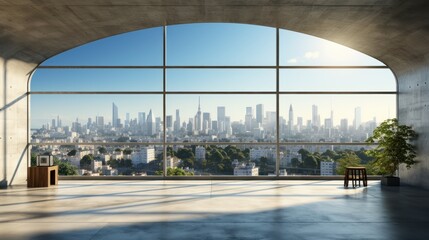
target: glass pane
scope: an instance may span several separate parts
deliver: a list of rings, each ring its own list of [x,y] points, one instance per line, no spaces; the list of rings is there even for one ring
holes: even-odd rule
[[[306,95],[288,94],[280,96],[280,123],[281,141],[304,142],[361,142],[365,141],[367,137],[371,135],[376,126],[386,119],[396,117],[396,94],[374,95],[363,94],[355,95]]]
[[[158,175],[162,175],[163,153],[163,145],[105,145],[101,146],[85,145],[41,145],[39,146],[33,146],[31,152],[31,162],[32,166],[36,166],[36,159],[38,155],[43,155],[50,154],[54,156],[54,164],[60,166],[59,171],[59,175],[75,175],[98,176],[107,176],[130,175],[135,176]]]
[[[166,110],[167,114],[166,119],[167,137],[167,141],[172,142],[253,142],[257,141],[272,142],[276,140],[276,102],[275,94],[257,95],[259,94],[247,95],[183,95],[176,94],[172,95],[167,95]]]
[[[374,65],[379,66],[384,66],[383,63],[367,55],[352,49],[336,43],[323,39],[309,35],[287,30],[280,30],[280,65],[285,66],[289,65],[306,66],[320,66],[333,65],[331,66],[360,65],[370,66]]]
[[[396,80],[391,70],[387,69],[282,69],[280,72],[280,91],[396,91]]]
[[[234,69],[211,70],[205,69],[169,69],[167,72],[167,91],[276,91],[276,74],[275,70],[268,69],[250,69],[252,70]]]
[[[151,66],[161,66],[163,63],[163,31],[162,27],[146,29],[121,34],[97,40],[69,50],[50,58],[43,63],[42,66],[56,66],[60,65],[69,66]]]
[[[344,175],[344,170],[346,167],[359,166],[363,166],[367,168],[367,175],[378,175],[378,173],[372,169],[371,162],[374,160],[366,154],[365,151],[376,147],[372,145],[292,145],[284,146],[284,145],[280,147],[281,156],[280,165],[280,172],[284,171],[288,173],[288,175],[320,175],[324,176],[335,175]]]
[[[162,95],[101,95],[71,94],[63,95],[51,94],[49,95],[31,95],[31,116],[32,142],[57,142],[61,143],[92,142],[162,142]]]
[[[188,24],[168,26],[167,31],[167,64],[171,66],[180,65],[194,66],[211,65],[251,65],[256,66],[261,65],[275,65],[275,59],[276,32],[275,28],[241,24],[217,23],[201,23],[197,24]]]
[[[232,145],[173,145],[168,148],[169,157],[167,163],[169,176],[176,175],[184,176],[189,175],[197,176],[218,175],[246,176],[275,175],[276,150],[276,146],[254,145]]]
[[[163,91],[163,71],[159,69],[37,69],[34,74],[31,81],[31,91]]]

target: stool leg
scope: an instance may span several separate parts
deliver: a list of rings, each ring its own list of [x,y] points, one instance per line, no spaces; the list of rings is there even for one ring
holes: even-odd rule
[[[344,181],[344,187],[348,187],[349,175],[348,177],[349,173],[347,169],[345,170]]]
[[[367,186],[367,176],[366,169],[362,170],[364,171],[364,178],[363,183],[366,188]]]
[[[361,170],[357,170],[358,176],[359,188],[360,186],[360,181],[362,177],[361,178],[362,174]]]

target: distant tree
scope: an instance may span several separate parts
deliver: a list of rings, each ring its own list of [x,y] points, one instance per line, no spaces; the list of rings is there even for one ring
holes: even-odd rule
[[[176,156],[181,159],[183,160],[184,159],[191,159],[195,157],[194,154],[191,149],[185,148],[180,148],[177,153]]]
[[[117,159],[112,159],[107,162],[107,163],[110,167],[115,168],[115,169],[119,167],[119,163]]]
[[[167,171],[167,176],[190,176],[195,175],[191,172],[185,171],[184,169],[180,168],[168,168]]]
[[[74,149],[67,153],[68,156],[75,156],[77,152],[77,151],[78,150]]]
[[[119,148],[116,148],[115,151],[117,153],[119,153],[123,151]]]
[[[83,157],[80,161],[80,165],[81,169],[91,170],[91,163],[94,159],[92,154],[90,154],[83,156]]]
[[[98,148],[99,153],[102,154],[106,154],[107,152],[106,148],[105,147],[102,147]]]
[[[129,148],[125,148],[127,149],[123,150],[123,154],[128,155],[132,153],[132,150]]]
[[[292,167],[300,167],[301,165],[301,161],[297,158],[293,158],[292,157],[291,162]]]
[[[360,158],[353,152],[345,152],[342,156],[337,162],[337,166],[336,168],[337,174],[342,175],[345,173],[345,169],[348,167],[353,167],[360,166]]]
[[[318,162],[315,156],[310,155],[310,156],[305,157],[303,160],[303,167],[306,168],[312,168],[314,169],[318,167]]]
[[[67,161],[62,161],[55,158],[54,159],[54,164],[57,165],[58,165],[58,174],[61,175],[76,175],[78,174],[77,167],[73,165]]]

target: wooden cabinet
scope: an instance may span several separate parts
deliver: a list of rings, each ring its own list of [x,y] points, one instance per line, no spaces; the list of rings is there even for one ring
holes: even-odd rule
[[[40,166],[36,167],[28,167],[27,172],[27,187],[48,187],[52,185],[58,185],[58,166],[53,166],[45,167]]]

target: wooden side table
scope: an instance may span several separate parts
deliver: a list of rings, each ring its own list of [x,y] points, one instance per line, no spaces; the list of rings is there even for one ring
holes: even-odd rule
[[[49,187],[52,185],[58,185],[58,166],[39,166],[35,167],[28,167],[27,170],[27,187],[31,188],[34,187]]]

